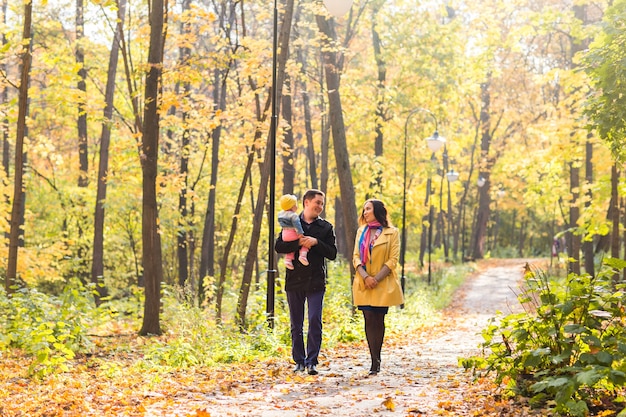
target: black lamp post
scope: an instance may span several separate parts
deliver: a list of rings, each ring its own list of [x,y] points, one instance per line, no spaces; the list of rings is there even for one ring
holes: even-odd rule
[[[278,99],[277,82],[277,62],[278,40],[278,8],[277,4],[278,0],[274,0],[273,5],[273,35],[272,58],[271,101],[271,120],[269,138],[269,186],[268,227],[268,259],[267,280],[266,303],[266,315],[269,327],[273,328],[274,324],[275,308],[275,277],[276,277],[274,244],[275,234],[275,199],[276,177],[276,140],[278,124],[277,97]],[[324,0],[325,7],[333,16],[340,17],[349,11],[352,5],[353,0]]]
[[[276,172],[276,131],[278,126],[277,101],[277,61],[278,39],[278,15],[277,0],[274,0],[273,7],[273,37],[272,56],[271,103],[270,137],[269,144],[270,149],[269,162],[270,175],[269,178],[269,196],[268,219],[268,262],[267,277],[266,300],[266,315],[270,329],[274,327],[275,305],[275,277],[276,277],[274,244],[275,234],[275,194]]]
[[[427,139],[429,147],[433,153],[440,149],[445,142],[445,138],[439,136],[438,129],[438,121],[432,112],[423,108],[414,108],[408,115],[405,123],[404,136],[403,174],[403,193],[402,216],[401,247],[400,253],[401,273],[401,285],[404,293],[406,279],[405,274],[406,233],[406,194],[407,172],[407,149],[408,125],[411,117],[418,112],[424,112],[430,115],[435,120],[435,131],[433,135]],[[432,203],[429,214],[429,239],[428,243],[429,253],[429,285],[430,283],[430,269],[431,237],[432,232],[430,224],[432,224]],[[431,182],[430,177],[427,184],[429,199],[430,197],[430,186]]]
[[[432,173],[428,178],[427,189],[429,205],[428,223],[429,221],[428,232],[428,284],[430,285],[432,281],[432,269],[431,265],[432,251],[432,238],[434,215],[434,207],[432,203]],[[431,160],[437,161],[435,153],[445,145],[445,138],[439,136],[437,129],[432,136],[426,139],[429,149],[432,151]],[[436,127],[438,126],[437,120],[431,112],[432,117],[435,119]]]

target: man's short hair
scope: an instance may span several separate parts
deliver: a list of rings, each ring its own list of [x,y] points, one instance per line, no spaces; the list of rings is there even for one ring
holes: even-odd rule
[[[325,199],[325,193],[320,190],[316,189],[309,189],[304,193],[303,198],[303,202],[307,200],[311,200],[315,198],[317,195],[321,196]]]

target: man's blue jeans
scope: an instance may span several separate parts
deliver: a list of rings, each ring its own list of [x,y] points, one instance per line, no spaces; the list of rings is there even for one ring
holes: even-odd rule
[[[317,365],[322,339],[322,318],[323,302],[325,290],[315,292],[303,291],[286,291],[290,314],[292,345],[292,356],[295,363],[307,366]],[[308,321],[307,344],[305,350],[303,330],[306,302],[308,309]]]

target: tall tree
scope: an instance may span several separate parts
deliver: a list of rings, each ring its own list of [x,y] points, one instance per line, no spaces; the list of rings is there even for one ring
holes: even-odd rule
[[[569,231],[567,235],[569,262],[569,271],[579,275],[581,270],[580,258],[581,254],[582,240],[581,232],[578,226],[581,210],[580,167],[585,162],[575,159],[569,163],[570,173],[570,189],[571,199],[569,217]],[[588,44],[588,40],[582,39],[578,36],[571,36],[571,53],[568,60],[570,65],[575,67],[573,59],[576,54],[586,48]],[[574,14],[582,26],[586,23],[586,5],[575,4],[573,7]],[[579,147],[577,139],[579,135],[575,130],[571,135],[574,147]],[[593,275],[593,251],[588,251],[591,256],[589,260],[592,270],[587,272]],[[590,152],[592,148],[588,147],[587,158],[591,157]],[[587,162],[587,167],[590,168],[591,162]],[[572,109],[572,113],[575,113],[575,109]],[[587,172],[587,178],[591,174]]]
[[[94,215],[94,231],[92,261],[91,280],[96,286],[97,293],[95,297],[97,306],[107,294],[107,290],[104,284],[104,228],[109,162],[109,151],[114,103],[114,96],[120,47],[120,41],[123,35],[124,20],[127,0],[117,0],[117,21],[109,58],[106,87],[105,88],[105,106],[103,112],[103,120],[101,133],[95,210]]]
[[[478,191],[479,195],[478,207],[476,217],[475,227],[472,233],[472,239],[470,251],[472,259],[482,259],[484,255],[485,244],[485,240],[487,236],[487,227],[491,212],[490,206],[491,202],[491,183],[490,178],[491,174],[490,170],[493,162],[489,157],[489,153],[492,137],[490,109],[491,99],[490,91],[491,75],[489,75],[487,81],[481,85],[481,105],[479,118],[479,122],[481,133],[480,158],[480,167],[479,176],[485,180],[484,186],[480,187]]]
[[[219,175],[220,146],[224,130],[220,122],[210,131],[211,143],[211,165],[210,184],[202,238],[201,254],[199,275],[199,299],[202,303],[205,290],[204,286],[206,277],[213,277],[215,273],[215,236],[216,224],[215,220],[218,183]],[[230,41],[235,41],[232,35],[235,28],[237,2],[223,1],[220,5],[218,16],[218,27],[224,38],[229,40],[228,46],[221,50],[222,55],[228,57],[225,64],[219,64],[212,70],[213,80],[212,99],[214,116],[225,111],[227,102],[227,79],[232,63],[232,47]],[[217,292],[221,292],[223,283],[220,279]],[[226,271],[220,271],[223,278]],[[217,306],[219,311],[222,306]]]
[[[24,1],[23,27],[20,72],[17,129],[16,135],[15,158],[14,188],[10,223],[9,250],[5,287],[8,294],[13,293],[13,286],[16,282],[17,276],[18,247],[22,245],[20,241],[21,233],[21,227],[25,192],[23,180],[25,158],[24,149],[24,141],[26,133],[26,119],[28,111],[28,95],[32,57],[32,1]]]
[[[288,92],[282,95],[282,105],[281,107],[283,119],[286,125],[286,128],[283,134],[282,156],[283,186],[283,194],[293,194],[294,190],[295,174],[296,169],[295,162],[295,156],[293,125],[292,95],[295,88],[295,81],[286,74],[285,83],[288,88]]]
[[[620,214],[619,203],[624,200],[618,196],[618,184],[620,175],[619,168],[626,160],[626,148],[625,144],[626,130],[626,97],[623,93],[626,82],[626,75],[623,70],[623,62],[626,57],[626,52],[623,47],[626,38],[626,34],[623,30],[624,13],[626,13],[626,1],[618,0],[608,8],[604,17],[603,31],[591,45],[583,60],[585,70],[589,74],[596,93],[590,96],[585,106],[585,113],[589,118],[589,127],[595,130],[610,149],[615,162],[611,168],[611,196],[608,212],[609,221],[612,227],[610,243],[610,252],[612,257],[620,257],[620,238],[619,225]],[[619,282],[620,277],[617,273],[613,278],[615,283]]]
[[[6,175],[8,178],[9,172],[10,154],[9,133],[9,121],[8,116],[4,114],[0,127],[1,132],[2,130],[2,164]],[[0,104],[4,105],[8,104],[8,94],[9,90],[7,85],[3,83],[0,98]],[[7,18],[8,0],[2,0],[2,14],[3,24],[6,28],[7,22]],[[8,41],[7,40],[6,34],[3,30],[2,37],[2,46],[5,47]],[[0,72],[6,73],[7,65],[3,62],[0,66]]]
[[[377,19],[380,9],[384,5],[384,0],[372,2],[372,21],[371,26],[373,49],[378,71],[377,82],[376,114],[375,129],[376,134],[375,139],[375,156],[379,157],[383,155],[383,150],[384,136],[383,131],[386,109],[386,63],[382,51],[383,46],[380,37]],[[380,195],[382,191],[382,174],[381,170],[382,166],[378,166],[378,171],[372,179],[373,182],[370,188],[372,191],[372,196]]]
[[[591,184],[593,183],[593,144],[590,133],[588,134],[585,146],[585,181],[587,185],[587,189],[585,201],[585,210],[589,210],[591,208],[593,197]],[[583,242],[583,251],[585,272],[595,277],[594,246],[594,241],[591,236],[586,238]]]
[[[143,271],[145,286],[145,299],[143,323],[139,333],[143,335],[152,334],[157,335],[161,334],[160,319],[160,308],[161,284],[163,276],[162,253],[158,215],[157,192],[159,133],[160,119],[159,115],[160,87],[162,73],[165,5],[163,0],[150,0],[150,39],[148,57],[148,67],[145,82],[145,102],[143,118],[144,122],[140,157],[142,170],[142,187],[143,191],[142,212]]]
[[[306,154],[308,161],[308,176],[310,180],[310,187],[316,189],[320,189],[319,181],[318,164],[313,138],[312,116],[310,94],[308,86],[304,80],[309,68],[307,60],[309,48],[305,42],[297,45],[296,50],[297,61],[300,63],[301,67],[300,73],[303,77],[298,77],[295,81],[300,83],[300,89],[302,92],[302,109],[303,113],[304,133],[306,138],[307,148]],[[301,7],[298,7],[295,17],[294,30],[296,37],[301,37],[300,24]]]
[[[85,66],[84,41],[84,0],[76,0],[76,14],[75,18],[76,32],[76,40],[75,57],[78,70],[78,79],[77,88],[82,94],[81,98],[78,104],[78,115],[77,119],[78,137],[79,171],[78,185],[85,188],[88,184],[88,143],[86,102],[86,86],[87,70]]]
[[[179,173],[182,178],[182,183],[179,192],[179,201],[178,205],[180,218],[177,236],[178,280],[178,284],[182,287],[184,287],[189,277],[189,256],[188,252],[189,246],[188,216],[190,211],[188,206],[193,203],[188,199],[189,165],[190,128],[187,122],[189,115],[188,106],[183,106],[181,117],[183,129],[181,137],[181,142],[180,163]],[[180,45],[179,50],[179,62],[181,67],[188,65],[191,54],[191,50],[190,46],[191,38]],[[183,18],[181,25],[181,33],[184,37],[188,37],[191,32],[191,25],[187,18]],[[183,100],[190,100],[191,83],[187,80],[182,83],[183,93]],[[182,0],[182,15],[189,14],[191,4],[191,0]],[[179,82],[176,88],[179,89]]]
[[[316,18],[318,27],[324,36],[324,46],[322,50],[327,93],[329,105],[330,125],[332,133],[334,154],[341,194],[341,209],[343,213],[344,236],[346,251],[344,255],[352,253],[353,246],[358,224],[358,220],[354,187],[347,144],[342,105],[339,90],[344,61],[344,56],[339,47],[333,19],[319,14]],[[347,32],[344,42],[344,46],[350,42],[351,33]],[[348,28],[352,27],[348,23]]]

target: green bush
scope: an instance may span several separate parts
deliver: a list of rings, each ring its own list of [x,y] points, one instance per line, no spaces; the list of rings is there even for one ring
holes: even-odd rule
[[[94,302],[90,292],[76,282],[67,285],[59,297],[46,295],[34,289],[18,289],[9,298],[4,291],[0,289],[0,326],[3,330],[0,336],[0,349],[17,348],[22,349],[34,358],[28,370],[30,375],[43,376],[53,372],[67,370],[69,361],[74,358],[75,353],[90,346],[90,341],[87,335],[91,320],[90,315],[94,309]]]
[[[291,342],[288,308],[280,275],[277,280],[274,327],[270,329],[266,318],[266,288],[263,280],[251,288],[247,312],[247,329],[243,333],[233,318],[237,293],[226,293],[222,323],[216,323],[214,310],[193,305],[183,290],[163,284],[161,322],[164,332],[162,336],[149,338],[111,339],[111,343],[99,343],[99,349],[110,350],[113,355],[120,352],[139,350],[141,359],[133,365],[139,368],[167,372],[171,370],[228,363],[243,363],[276,358],[286,362],[290,362]],[[69,283],[58,297],[44,294],[34,289],[20,289],[9,297],[0,290],[0,350],[17,348],[33,358],[29,371],[31,375],[43,376],[71,368],[75,354],[92,348],[88,334],[106,335],[130,333],[134,335],[139,328],[143,312],[144,294],[141,288],[129,286],[121,296],[111,297],[99,307],[95,307],[92,289],[83,287],[77,282]],[[467,271],[467,265],[436,270],[434,285],[427,285],[425,278],[420,275],[407,276],[405,309],[394,309],[387,320],[390,333],[406,333],[437,320],[439,309],[444,308],[453,292],[463,280]],[[364,341],[363,319],[361,313],[353,309],[351,297],[351,278],[346,261],[328,262],[329,277],[323,313],[324,327],[323,349],[331,348],[339,344]],[[120,374],[122,368],[108,357],[103,361],[99,355],[93,358],[112,378]]]
[[[483,332],[484,341],[484,355],[466,359],[461,362],[467,368],[471,368],[479,375],[495,372],[497,382],[501,384],[513,395],[529,396],[532,405],[550,408],[561,415],[586,416],[597,404],[617,408],[620,402],[624,403],[623,390],[626,379],[626,332],[623,325],[626,315],[624,308],[624,284],[613,282],[613,276],[626,267],[626,262],[615,259],[606,260],[597,276],[571,274],[564,279],[558,280],[550,277],[541,270],[528,268],[525,277],[525,288],[518,297],[526,312],[495,319]]]

